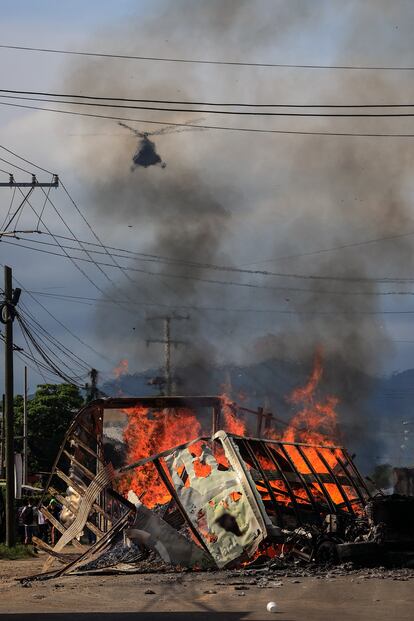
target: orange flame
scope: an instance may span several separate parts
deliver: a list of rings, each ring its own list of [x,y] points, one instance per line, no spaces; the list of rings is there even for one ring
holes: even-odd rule
[[[286,399],[296,410],[286,430],[282,433],[272,430],[268,432],[267,437],[284,442],[297,442],[328,447],[338,444],[338,436],[336,406],[339,400],[332,396],[318,398],[323,375],[322,353],[319,349],[315,356],[313,371],[303,387],[295,389]],[[128,448],[128,463],[134,462],[190,440],[202,434],[201,426],[194,412],[185,408],[153,411],[143,407],[137,407],[126,411],[128,422],[124,435]],[[130,488],[139,496],[145,493],[144,500],[145,504],[150,507],[168,502],[170,497],[161,481],[153,463],[148,463],[136,469],[121,481],[120,491],[126,494]],[[285,449],[288,457],[302,475],[312,475],[312,469],[320,474],[329,474],[329,468],[335,468],[337,464],[337,449],[321,448],[317,451],[311,447],[302,446],[302,455],[295,446],[286,445]],[[223,427],[227,432],[242,436],[247,435],[245,421],[239,417],[237,408],[227,395],[223,394],[221,398],[221,408],[223,416]],[[283,480],[272,480],[271,485],[274,495],[280,503],[291,504],[290,494]],[[344,500],[340,491],[335,484],[326,482],[325,488],[334,503],[343,505]],[[199,459],[194,459],[194,468],[197,476],[205,477],[210,474],[211,468]],[[304,487],[294,484],[294,493],[298,504],[309,503],[309,497]],[[314,498],[325,503],[324,491],[317,482],[313,482],[308,485]],[[274,470],[274,464],[264,456],[257,456],[263,470]],[[258,482],[258,488],[264,500],[269,500],[267,487]],[[286,455],[276,448],[271,448],[277,458],[286,460]],[[129,368],[126,360],[119,364],[120,374]],[[218,446],[216,457],[220,462],[226,460]],[[353,504],[352,493],[349,487],[344,489]],[[191,450],[194,455],[201,455],[195,444]]]
[[[224,429],[229,433],[242,436],[246,434],[246,427],[245,422],[238,418],[237,411],[235,405],[226,394],[222,394],[220,398],[221,398],[221,407],[224,419]]]
[[[118,379],[123,375],[127,374],[129,370],[129,364],[127,359],[123,359],[119,362],[118,366],[113,369],[113,374],[116,379]]]
[[[179,444],[187,442],[201,434],[201,427],[194,413],[188,409],[167,409],[159,411],[151,411],[143,406],[124,410],[128,417],[128,423],[123,435],[128,447],[127,459],[129,464],[141,459],[163,451]],[[158,504],[163,504],[169,501],[170,497],[158,475],[153,463],[148,463],[132,471],[132,473],[122,479],[119,486],[120,492],[126,495],[131,489],[139,496],[145,493],[143,500],[148,507],[152,507]]]
[[[293,391],[291,395],[287,398],[288,402],[295,406],[299,406],[299,410],[292,418],[289,426],[283,434],[282,440],[286,442],[303,442],[313,444],[323,444],[323,445],[335,443],[337,436],[337,415],[335,409],[338,403],[338,398],[331,396],[327,396],[324,400],[318,401],[317,396],[317,390],[319,387],[323,376],[322,355],[321,350],[318,350],[315,357],[314,366],[310,377],[304,386]]]

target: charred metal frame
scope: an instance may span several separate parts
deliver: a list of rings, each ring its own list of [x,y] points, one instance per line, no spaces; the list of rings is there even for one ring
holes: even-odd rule
[[[267,536],[272,536],[271,525],[285,527],[286,511],[293,509],[299,526],[305,525],[312,516],[320,526],[328,514],[339,514],[354,518],[355,514],[354,503],[366,504],[371,497],[370,493],[356,467],[344,449],[340,447],[285,442],[255,438],[247,438],[219,431],[213,438],[201,437],[148,458],[140,460],[121,469],[125,472],[153,461],[162,480],[190,528],[200,542],[201,535],[194,533],[194,526],[182,506],[177,492],[160,462],[162,458],[190,447],[197,442],[207,442],[213,447],[215,442],[220,441],[224,446],[224,440],[232,447],[235,460],[239,462],[238,473],[242,472],[245,479],[246,488],[257,490],[257,482],[249,471],[243,458],[240,454],[239,448],[243,449],[254,469],[260,474],[261,480],[260,486],[267,490],[278,523],[271,522],[259,493],[253,497],[269,532]],[[284,483],[290,503],[290,508],[277,500],[272,482],[279,480]],[[286,449],[293,446],[309,470],[308,474],[301,473]],[[326,473],[319,473],[306,454],[306,448],[313,449],[326,470]],[[322,453],[328,450],[335,458],[335,462],[342,472],[336,474]],[[339,504],[335,502],[325,484],[333,484],[344,502]],[[275,469],[268,472],[260,463],[259,452],[273,464]],[[311,484],[317,484],[320,491],[326,502],[318,502],[312,493]],[[308,504],[303,497],[299,505],[295,490],[298,486],[304,490],[309,499]],[[284,469],[276,459],[275,449],[284,460],[289,469]],[[345,464],[344,459],[352,470],[355,476],[351,476]],[[349,488],[349,497],[343,487]]]
[[[185,397],[179,396],[160,397],[120,397],[96,400],[81,409],[72,421],[55,461],[39,508],[67,540],[74,530],[54,518],[43,504],[46,495],[51,494],[72,512],[77,523],[83,523],[96,537],[97,543],[109,540],[115,524],[124,523],[123,518],[133,512],[133,505],[117,493],[115,484],[109,484],[90,503],[90,511],[85,509],[89,488],[107,466],[103,449],[103,422],[105,410],[126,410],[136,407],[145,407],[156,410],[186,408],[196,412],[202,408],[211,408],[211,436],[204,436],[121,467],[115,474],[115,479],[127,472],[151,462],[195,539],[204,550],[209,551],[202,534],[196,527],[182,503],[163,459],[183,450],[198,442],[202,442],[209,446],[213,454],[219,442],[231,457],[230,464],[237,477],[260,531],[270,538],[275,537],[275,528],[287,528],[288,516],[294,516],[299,527],[311,522],[321,526],[327,514],[340,514],[355,517],[357,504],[364,506],[371,496],[369,490],[348,453],[341,447],[285,442],[260,438],[262,426],[276,419],[259,407],[257,411],[235,406],[235,411],[242,410],[257,416],[257,438],[243,437],[219,431],[223,400],[216,396]],[[72,488],[79,497],[84,518],[83,522],[59,488],[63,484]],[[319,472],[306,453],[306,448],[312,448],[327,472]],[[309,472],[300,472],[287,448],[293,447]],[[267,513],[259,487],[267,492],[274,514],[273,520]],[[326,484],[334,484],[344,502],[338,503],[332,498]],[[260,455],[275,468],[270,471],[262,465]],[[73,543],[79,552],[84,552],[84,547],[74,538]],[[328,464],[327,452],[335,458],[335,467]],[[318,498],[312,491],[313,484],[318,485]],[[254,477],[248,467],[248,461],[257,473]],[[285,489],[278,489],[273,484],[278,480]],[[286,504],[276,498],[280,494],[286,497]],[[60,551],[54,550],[54,554],[57,559]],[[239,451],[245,452],[246,462]],[[306,497],[298,496],[304,490]],[[52,552],[47,567],[51,564]]]
[[[248,443],[254,453],[254,445],[271,460],[275,467],[275,473],[265,473],[270,487],[272,480],[282,480],[288,490],[299,524],[303,523],[302,509],[299,505],[291,483],[300,483],[309,498],[309,493],[313,496],[308,484],[316,483],[320,488],[328,504],[326,513],[343,513],[343,508],[334,502],[324,484],[330,483],[336,486],[344,501],[348,514],[355,516],[354,504],[364,506],[371,497],[371,493],[351,458],[344,448],[338,446],[320,445],[301,443],[292,443],[256,438],[240,438],[233,436],[236,443],[241,441],[245,447]],[[286,450],[286,446],[293,446],[310,470],[310,474],[300,473]],[[315,450],[319,459],[329,473],[318,473],[305,453],[306,447]],[[293,470],[285,473],[276,460],[272,449],[279,449]],[[328,451],[333,455],[343,474],[336,474],[323,454],[323,451]],[[320,503],[315,507],[315,499],[311,504],[320,518]],[[343,486],[350,488],[354,495],[349,498]],[[347,467],[353,470],[353,477]],[[264,468],[258,468],[261,473]]]

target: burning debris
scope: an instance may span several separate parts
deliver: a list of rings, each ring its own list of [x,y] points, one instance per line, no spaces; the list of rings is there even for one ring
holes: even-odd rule
[[[267,437],[249,437],[241,433],[246,427],[242,417],[248,412],[263,418],[263,410],[254,411],[239,407],[224,397],[172,397],[112,398],[94,401],[79,412],[67,433],[46,488],[63,506],[59,518],[51,516],[43,504],[40,508],[46,518],[52,520],[61,537],[53,549],[37,539],[37,545],[50,555],[43,569],[50,577],[72,572],[101,571],[139,571],[143,567],[235,568],[278,559],[325,562],[354,561],[365,563],[401,563],[414,558],[414,499],[397,495],[386,497],[373,494],[345,449],[330,441],[291,442],[284,439],[286,435],[267,428]],[[60,552],[71,541],[78,554],[68,561]],[[317,372],[302,391],[300,398],[308,403]],[[93,535],[97,542],[87,548],[82,542],[81,533]],[[50,573],[53,561],[62,563],[63,567]]]

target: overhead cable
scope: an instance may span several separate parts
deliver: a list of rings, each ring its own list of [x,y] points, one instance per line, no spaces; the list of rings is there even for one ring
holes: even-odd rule
[[[414,104],[406,103],[387,104],[381,103],[370,104],[368,103],[340,103],[306,103],[302,104],[298,103],[268,103],[224,102],[188,100],[165,99],[134,98],[101,96],[95,95],[73,94],[37,91],[16,90],[8,89],[0,89],[0,93],[27,95],[35,95],[45,97],[57,97],[77,99],[87,99],[97,101],[113,101],[143,103],[150,103],[170,105],[217,106],[228,107],[271,108],[374,108],[399,108],[414,107]]]
[[[234,116],[267,117],[334,118],[397,118],[414,117],[414,112],[345,112],[323,112],[261,111],[219,110],[215,109],[210,110],[205,108],[163,107],[155,106],[133,105],[114,103],[91,102],[79,101],[69,101],[58,99],[4,95],[0,95],[0,97],[8,99],[49,103],[58,104],[104,108],[147,111],[156,112],[200,114],[207,115],[213,114],[218,115]],[[7,105],[8,102],[0,102]]]
[[[179,127],[183,127],[210,130],[218,130],[236,132],[258,133],[265,134],[300,135],[325,136],[348,137],[399,138],[413,138],[414,134],[406,133],[384,133],[378,132],[374,133],[356,132],[307,131],[266,129],[241,127],[221,126],[191,123],[187,122],[183,123],[167,121],[160,121],[104,115],[84,112],[78,112],[71,110],[64,110],[48,107],[32,106],[1,101],[0,105],[25,109],[36,110],[83,117],[96,118],[111,120],[135,122],[145,124],[152,124],[164,126]]]
[[[283,68],[306,69],[344,70],[397,71],[414,71],[414,66],[400,66],[382,65],[378,66],[366,65],[354,65],[340,64],[336,65],[324,64],[305,64],[283,63],[261,62],[254,62],[226,60],[192,59],[184,58],[151,56],[141,55],[120,54],[100,52],[67,50],[60,49],[2,44],[0,48],[5,49],[66,55],[70,55],[103,58],[109,59],[132,60],[158,62],[193,64],[216,65],[239,67]]]
[[[336,275],[335,276],[307,274],[274,272],[265,272],[258,270],[244,270],[229,267],[227,268],[217,268],[221,271],[230,271],[277,277],[282,278],[290,278],[304,280],[349,282],[370,283],[414,283],[414,278],[392,277],[352,277]],[[127,266],[123,268],[129,271],[146,274],[159,277],[166,277],[204,282],[209,283],[216,284],[269,289],[276,289],[279,287],[250,283],[226,281],[218,281],[185,274],[178,274],[166,272],[154,272],[131,266]],[[31,250],[74,260],[92,263],[98,263],[103,266],[115,268],[113,264],[97,261],[93,261],[83,257],[74,257],[65,252],[65,255],[51,251],[20,244],[10,240],[4,240],[0,243],[10,244]]]

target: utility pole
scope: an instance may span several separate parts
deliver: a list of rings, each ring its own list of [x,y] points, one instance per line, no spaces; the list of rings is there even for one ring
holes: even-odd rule
[[[89,373],[89,376],[91,381],[89,391],[89,400],[92,401],[98,398],[99,394],[98,387],[97,389],[98,375],[98,371],[95,369],[93,367]]]
[[[5,438],[5,396],[3,393],[2,398],[2,413],[0,431],[0,479],[4,479],[4,466],[5,452],[4,448]]]
[[[4,300],[0,309],[0,320],[5,326],[4,340],[5,344],[5,393],[3,413],[3,430],[5,451],[6,481],[6,545],[11,548],[15,543],[15,509],[14,505],[15,499],[14,462],[14,412],[13,408],[14,390],[13,365],[13,324],[15,313],[15,307],[20,296],[21,290],[16,288],[13,293],[12,282],[12,269],[5,265],[4,272]],[[24,206],[33,191],[37,188],[56,188],[60,185],[58,175],[53,175],[52,182],[39,182],[35,174],[33,174],[30,182],[15,181],[13,174],[9,174],[9,182],[0,182],[0,188],[28,188],[25,195],[22,190],[23,199],[14,211],[6,220],[4,230],[0,231],[0,239],[5,236],[13,236],[17,233],[16,228]],[[27,442],[27,428],[25,429],[23,443]],[[24,458],[27,459],[27,443]],[[39,232],[37,231],[23,231],[25,232]]]
[[[1,309],[1,315],[0,320],[5,326],[5,405],[4,410],[5,432],[5,451],[6,473],[6,545],[11,548],[15,543],[15,509],[14,505],[15,499],[14,462],[14,411],[13,407],[14,391],[13,364],[13,323],[15,315],[15,307],[17,304],[22,290],[16,288],[13,292],[12,281],[12,269],[6,265],[4,268],[4,299]]]
[[[28,485],[28,436],[27,413],[28,385],[28,370],[26,365],[24,368],[24,384],[23,407],[23,484]]]
[[[163,321],[164,331],[164,339],[147,339],[147,347],[151,344],[164,344],[164,371],[165,377],[166,395],[169,396],[173,393],[173,384],[171,360],[171,346],[177,347],[186,344],[186,341],[173,340],[171,337],[171,321],[174,320],[180,321],[189,319],[188,315],[184,316],[184,315],[173,314],[173,315],[147,317],[147,321]]]
[[[32,174],[32,178],[31,182],[21,182],[15,181],[13,174],[9,174],[9,182],[0,182],[0,188],[4,187],[13,188],[29,188],[25,196],[22,191],[23,198],[19,205],[10,216],[4,226],[4,230],[0,232],[0,239],[4,236],[13,236],[17,233],[31,233],[40,232],[37,230],[26,230],[18,231],[9,228],[17,216],[16,222],[13,227],[16,227],[24,206],[32,193],[37,188],[57,188],[59,185],[59,179],[57,175],[53,175],[52,182],[47,183],[38,181],[36,175]]]

